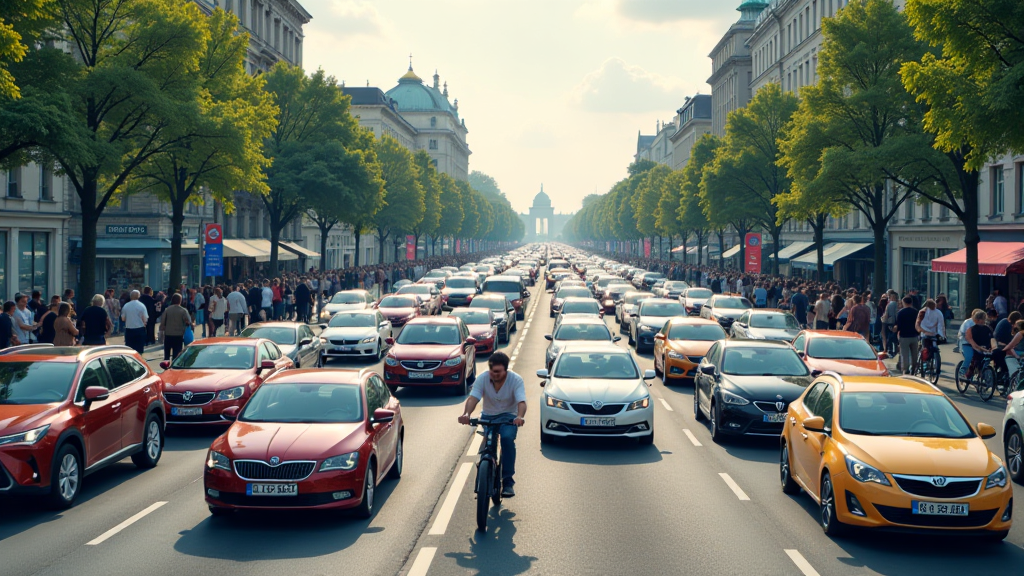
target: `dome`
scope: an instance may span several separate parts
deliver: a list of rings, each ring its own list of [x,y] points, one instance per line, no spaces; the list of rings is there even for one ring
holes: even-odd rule
[[[550,208],[552,205],[550,197],[544,192],[542,187],[541,191],[534,197],[532,207],[543,207]]]
[[[452,107],[445,96],[438,89],[425,85],[421,78],[417,76],[411,67],[398,81],[398,85],[386,92],[386,96],[394,101],[399,111],[429,111],[448,112],[457,117],[457,110]]]

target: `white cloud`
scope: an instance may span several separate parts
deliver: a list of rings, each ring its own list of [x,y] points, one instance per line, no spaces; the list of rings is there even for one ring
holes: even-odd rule
[[[656,24],[662,24],[690,20],[718,19],[728,10],[723,10],[723,0],[616,0],[615,7],[617,13],[630,20]]]
[[[640,113],[644,112],[673,110],[682,104],[687,92],[684,82],[679,79],[657,75],[638,66],[628,64],[620,58],[610,58],[597,70],[587,74],[573,90],[570,96],[571,101],[582,109],[590,112],[613,113]]]
[[[326,10],[320,9],[314,16],[314,20],[317,24],[314,28],[326,32],[338,39],[347,40],[373,38],[386,38],[392,36],[393,26],[379,12],[373,3],[363,0],[333,0],[328,5]]]

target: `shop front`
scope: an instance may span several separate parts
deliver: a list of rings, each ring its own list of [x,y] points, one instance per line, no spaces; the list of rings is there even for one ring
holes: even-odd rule
[[[200,263],[198,244],[188,243],[182,245],[181,273],[183,277],[174,281],[170,278],[171,264],[171,248],[169,240],[156,238],[134,237],[116,238],[107,237],[96,240],[96,285],[91,292],[100,293],[111,287],[117,293],[150,285],[155,290],[166,290],[172,285],[183,283],[192,285],[199,283]],[[80,279],[81,251],[81,238],[72,238],[69,242],[69,269],[76,287]]]
[[[978,246],[980,296],[984,299],[996,289],[1010,301],[1013,308],[1024,299],[1024,242],[1007,242],[981,241]],[[931,260],[931,271],[952,277],[956,275],[958,284],[963,281],[963,276],[966,272],[966,247],[958,251]]]
[[[856,287],[860,289],[867,289],[871,287],[874,275],[874,265],[873,244],[865,242],[835,242],[826,245],[823,250],[823,260],[826,280],[832,280],[845,287]],[[809,278],[817,271],[818,259],[816,250],[812,250],[790,260],[790,265],[793,270],[800,270]]]

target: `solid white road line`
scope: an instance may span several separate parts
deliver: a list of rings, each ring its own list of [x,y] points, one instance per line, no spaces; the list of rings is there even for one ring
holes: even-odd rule
[[[659,398],[660,401],[666,410],[670,411],[674,411],[673,409],[664,398]]]
[[[793,562],[801,571],[804,576],[820,576],[819,574],[802,555],[798,550],[792,549],[786,549],[784,550]]]
[[[474,466],[472,463],[467,462],[462,464],[455,477],[453,484],[440,509],[438,515],[429,531],[428,535],[444,535],[453,514],[459,498],[463,490],[469,475]]]
[[[436,547],[426,547],[421,548],[407,576],[426,576],[433,558],[435,556],[437,549]]]
[[[686,435],[693,445],[698,447],[702,446],[702,444],[689,429],[683,429],[684,434]]]
[[[168,503],[165,501],[161,501],[153,504],[142,511],[129,518],[86,544],[88,546],[94,546],[102,543],[157,509]]]
[[[719,473],[720,476],[734,493],[740,501],[749,501],[750,499],[746,494],[732,478],[729,474],[725,473]]]
[[[472,457],[477,455],[480,445],[482,444],[483,436],[479,434],[474,430],[473,435],[470,446],[466,455]]]

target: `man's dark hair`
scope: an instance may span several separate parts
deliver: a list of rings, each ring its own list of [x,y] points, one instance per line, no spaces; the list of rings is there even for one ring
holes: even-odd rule
[[[902,300],[902,302],[906,305],[912,305],[913,301],[913,299],[909,296],[905,296]]]
[[[16,305],[14,301],[6,301],[3,305],[3,312],[5,313],[9,313],[10,311],[16,307]]]
[[[508,370],[510,362],[509,356],[503,352],[495,352],[488,358],[488,364],[491,368],[496,365],[501,365],[507,370]]]

